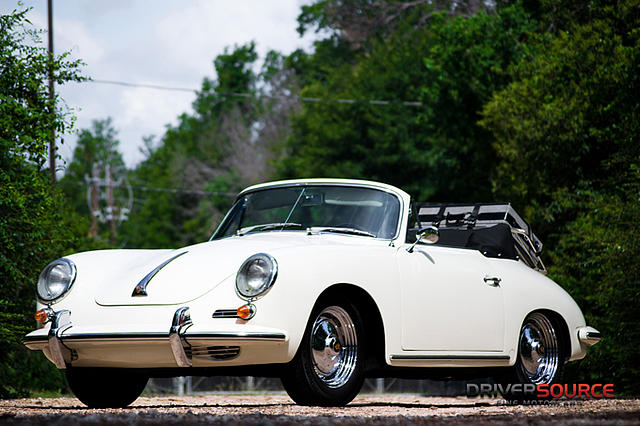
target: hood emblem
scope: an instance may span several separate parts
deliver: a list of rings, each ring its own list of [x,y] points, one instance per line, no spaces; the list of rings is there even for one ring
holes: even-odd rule
[[[147,296],[148,294],[146,290],[147,285],[151,280],[161,269],[174,260],[179,257],[187,253],[189,251],[185,251],[168,259],[159,265],[150,272],[137,284],[132,293],[132,297]]]

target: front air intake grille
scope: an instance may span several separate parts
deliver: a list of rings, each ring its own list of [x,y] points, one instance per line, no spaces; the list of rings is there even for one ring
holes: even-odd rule
[[[205,358],[219,360],[229,360],[238,356],[240,351],[240,346],[193,346],[189,348],[185,348],[185,351],[190,358]]]

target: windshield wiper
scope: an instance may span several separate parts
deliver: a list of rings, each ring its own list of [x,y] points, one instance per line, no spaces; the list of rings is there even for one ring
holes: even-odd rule
[[[366,231],[361,230],[353,228],[339,227],[322,227],[320,228],[310,228],[311,231],[315,231],[319,233],[324,232],[341,233],[345,234],[365,236],[377,238],[375,237],[377,236],[373,234]]]
[[[275,223],[263,224],[255,225],[243,228],[237,231],[237,235],[240,236],[244,235],[250,232],[270,230],[280,228],[283,230],[289,227],[302,228],[302,225],[298,223],[294,223],[290,222],[288,223],[282,222],[284,223]]]

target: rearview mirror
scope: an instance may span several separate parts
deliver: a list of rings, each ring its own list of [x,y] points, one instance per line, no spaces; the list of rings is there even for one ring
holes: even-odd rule
[[[438,242],[439,238],[439,229],[433,225],[421,228],[417,232],[416,237],[416,241],[406,250],[410,253],[412,253],[416,244],[423,242],[429,244],[434,244]]]

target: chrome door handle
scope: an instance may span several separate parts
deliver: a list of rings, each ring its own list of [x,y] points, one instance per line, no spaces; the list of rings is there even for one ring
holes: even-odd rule
[[[501,279],[497,277],[484,277],[484,282],[490,285],[495,287],[500,285]]]

